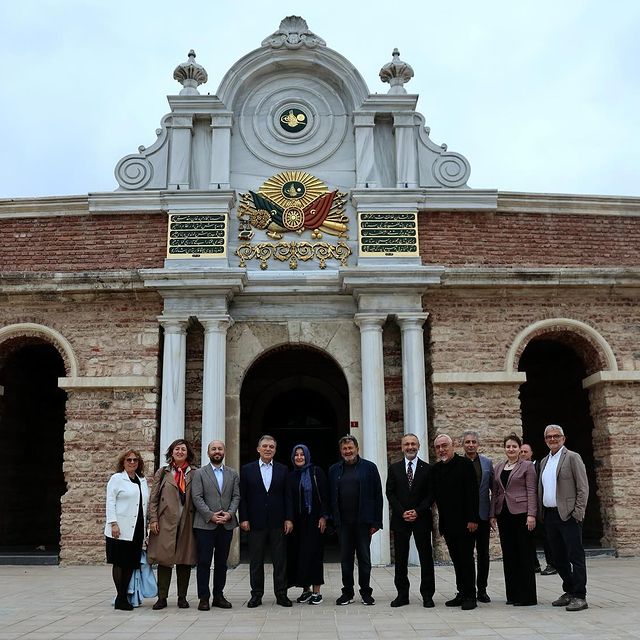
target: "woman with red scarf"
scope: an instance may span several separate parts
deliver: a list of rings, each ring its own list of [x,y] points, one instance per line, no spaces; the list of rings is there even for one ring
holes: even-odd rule
[[[173,565],[176,565],[178,599],[177,604],[179,608],[189,608],[187,594],[191,570],[197,561],[193,524],[194,508],[191,498],[192,463],[194,454],[191,444],[182,438],[171,443],[166,453],[167,466],[160,468],[155,474],[149,502],[149,511],[150,533],[147,553],[149,562],[158,564],[158,599],[153,606],[154,610],[164,609],[167,605],[167,600]]]

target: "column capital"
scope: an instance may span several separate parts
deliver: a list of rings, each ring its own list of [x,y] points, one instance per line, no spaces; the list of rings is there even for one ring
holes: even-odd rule
[[[408,329],[414,327],[421,328],[427,319],[429,314],[425,312],[402,312],[395,315],[396,321],[402,330]]]
[[[387,319],[387,314],[382,315],[378,313],[356,313],[354,316],[354,321],[361,331],[378,329],[381,330]]]
[[[158,316],[158,321],[160,325],[164,328],[165,333],[178,334],[186,334],[187,329],[189,321],[187,318],[174,318],[162,316]]]
[[[206,333],[217,332],[226,332],[234,323],[233,319],[228,315],[205,316],[197,316],[198,320],[203,327]]]

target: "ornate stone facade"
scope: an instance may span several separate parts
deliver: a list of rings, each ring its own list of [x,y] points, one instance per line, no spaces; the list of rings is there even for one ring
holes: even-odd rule
[[[186,435],[200,452],[211,438],[224,438],[232,467],[252,458],[257,434],[276,430],[284,450],[299,438],[313,443],[322,465],[337,458],[336,439],[348,431],[360,438],[362,455],[376,462],[385,477],[387,463],[398,458],[401,433],[417,432],[426,458],[436,432],[480,431],[484,452],[499,459],[504,434],[523,431],[539,456],[544,454],[540,437],[545,421],[567,421],[568,443],[586,457],[592,484],[591,541],[627,555],[640,552],[635,531],[640,512],[632,492],[640,473],[632,463],[640,453],[636,426],[640,420],[640,272],[636,255],[640,237],[640,198],[515,194],[468,187],[469,163],[463,156],[433,142],[415,97],[403,89],[414,70],[396,55],[380,74],[392,86],[388,94],[371,93],[359,72],[293,15],[225,75],[214,95],[201,95],[197,88],[209,79],[193,55],[174,72],[183,89],[169,99],[170,113],[163,118],[154,144],[120,160],[115,167],[118,190],[84,197],[0,200],[0,443],[17,443],[24,457],[64,478],[46,516],[58,528],[61,562],[101,562],[104,487],[118,452],[127,447],[141,449],[150,476],[171,439]],[[28,545],[39,545],[23,512],[15,507],[0,530],[0,547],[9,545],[8,526],[18,527]],[[52,431],[60,435],[59,464],[33,455],[40,438]],[[64,394],[47,416],[26,419],[32,399]],[[392,560],[388,528],[374,538],[373,558],[383,564]],[[256,261],[260,243],[284,244]],[[43,363],[47,381],[33,373]],[[36,481],[24,499],[38,496]],[[341,260],[334,255],[340,244],[347,248]],[[18,463],[8,473],[18,479]]]

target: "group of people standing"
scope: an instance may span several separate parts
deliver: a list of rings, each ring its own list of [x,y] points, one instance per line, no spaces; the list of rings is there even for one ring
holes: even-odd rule
[[[177,574],[178,608],[189,608],[187,595],[191,566],[197,565],[198,610],[233,607],[224,595],[228,557],[234,528],[238,526],[248,535],[251,595],[246,606],[260,607],[264,593],[264,563],[268,550],[273,564],[273,586],[277,604],[289,608],[288,587],[302,588],[297,603],[322,604],[324,534],[329,522],[337,529],[343,589],[335,604],[348,605],[355,599],[355,558],[360,599],[364,605],[375,605],[371,583],[371,537],[382,527],[383,491],[377,466],[359,455],[358,440],[350,434],[339,439],[340,460],[329,468],[328,478],[312,461],[308,446],[297,443],[291,451],[292,470],[275,460],[276,439],[264,434],[257,443],[258,460],[242,466],[240,474],[224,464],[225,444],[215,440],[208,445],[209,464],[193,469],[194,452],[187,440],[175,440],[166,452],[167,465],[157,470],[150,493],[145,479],[143,459],[135,449],[123,453],[107,486],[106,550],[117,592],[115,608],[129,610],[127,590],[133,571],[139,566],[147,519],[149,524],[148,561],[158,564],[158,598],[152,609],[165,609],[174,565]],[[469,430],[461,438],[465,456],[456,454],[453,438],[443,433],[434,439],[437,462],[431,465],[419,458],[420,441],[413,433],[401,438],[402,460],[389,467],[386,485],[394,541],[396,598],[390,603],[393,608],[409,604],[408,559],[412,534],[421,566],[420,592],[424,607],[434,607],[435,577],[431,537],[433,525],[432,506],[437,505],[439,530],[446,543],[455,570],[457,594],[444,605],[468,610],[491,600],[487,592],[490,531],[498,529],[502,549],[507,603],[517,606],[537,605],[534,556],[531,535],[538,519],[542,517],[556,568],[563,580],[564,594],[552,603],[575,612],[586,608],[586,570],[580,530],[588,496],[586,473],[579,455],[564,448],[564,433],[558,425],[549,425],[543,434],[551,452],[541,461],[539,471],[521,454],[522,442],[515,433],[504,438],[505,460],[495,465],[478,451],[478,434]],[[213,589],[209,586],[213,562]]]

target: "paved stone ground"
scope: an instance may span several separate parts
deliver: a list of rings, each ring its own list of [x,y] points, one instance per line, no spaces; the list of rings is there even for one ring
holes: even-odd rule
[[[248,566],[243,565],[229,572],[226,595],[233,604],[233,610],[213,609],[209,612],[197,612],[194,574],[188,595],[192,606],[189,610],[177,610],[173,583],[169,608],[158,612],[150,610],[154,600],[146,600],[142,607],[132,612],[114,611],[110,606],[114,594],[108,566],[65,567],[0,566],[0,640],[53,640],[108,640],[173,640],[177,638],[192,640],[252,640],[256,639],[291,640],[371,640],[381,638],[494,638],[522,640],[548,638],[559,640],[640,638],[640,609],[637,602],[640,589],[640,558],[596,558],[588,560],[588,611],[573,613],[551,607],[550,602],[562,592],[558,576],[538,577],[539,606],[516,608],[505,605],[501,562],[492,562],[489,592],[494,602],[469,612],[445,608],[443,602],[454,594],[453,568],[446,566],[436,568],[437,589],[434,609],[424,609],[416,591],[412,588],[412,604],[393,610],[388,605],[394,595],[393,568],[375,568],[372,576],[376,606],[366,607],[359,602],[343,607],[334,606],[335,599],[340,592],[339,564],[326,565],[325,601],[321,606],[298,605],[285,609],[275,605],[273,596],[267,592],[262,607],[250,610],[245,607],[249,592]],[[412,587],[417,586],[419,569],[411,568]],[[290,595],[297,598],[298,590],[290,590]]]

